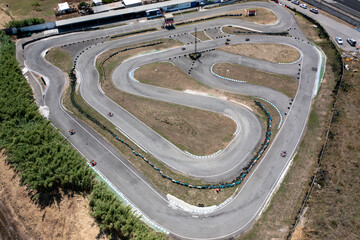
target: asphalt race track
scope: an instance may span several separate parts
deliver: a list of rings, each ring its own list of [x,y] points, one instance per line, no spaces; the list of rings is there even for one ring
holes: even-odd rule
[[[66,75],[43,58],[45,52],[52,47],[94,39],[143,28],[142,23],[97,31],[66,34],[37,41],[26,46],[22,53],[27,67],[50,81],[41,105],[49,106],[50,112],[49,120],[67,137],[74,147],[88,159],[97,161],[96,169],[112,183],[141,213],[166,232],[177,238],[186,239],[226,239],[237,236],[249,228],[265,207],[295,153],[305,129],[318,79],[320,56],[315,47],[308,43],[289,12],[277,4],[252,2],[224,7],[201,12],[201,16],[211,15],[242,8],[259,7],[266,7],[272,10],[280,20],[274,25],[262,25],[229,18],[223,18],[180,27],[170,31],[166,30],[109,41],[87,47],[77,60],[76,70],[80,81],[80,92],[85,101],[148,152],[178,171],[212,182],[218,182],[230,180],[237,176],[248,161],[264,133],[260,122],[248,108],[223,100],[142,84],[132,79],[129,72],[145,64],[160,61],[171,61],[187,73],[192,63],[189,58],[179,57],[192,51],[193,45],[186,45],[185,52],[180,47],[134,57],[125,61],[114,71],[113,80],[118,89],[141,96],[203,109],[231,116],[237,122],[239,130],[234,139],[228,147],[214,157],[203,159],[199,159],[184,153],[104,95],[99,85],[99,75],[95,67],[96,56],[110,49],[163,38],[181,39],[182,34],[192,32],[195,25],[199,31],[212,28],[218,38],[198,44],[198,51],[205,51],[201,60],[194,63],[191,76],[212,88],[240,94],[260,97],[273,103],[281,111],[283,122],[277,135],[261,160],[251,172],[238,194],[227,203],[215,210],[202,213],[187,212],[170,204],[166,197],[155,189],[147,179],[141,174],[106,141],[86,125],[64,110],[61,104]],[[225,37],[231,39],[231,44],[245,43],[245,36],[227,35],[221,32],[221,26],[235,25],[262,31],[272,32],[289,31],[291,37],[270,36],[264,35],[250,36],[252,43],[282,43],[296,47],[301,53],[302,57],[293,64],[277,64],[211,50],[224,45]],[[213,75],[210,70],[212,65],[218,62],[230,62],[240,64],[275,73],[279,73],[293,76],[300,81],[298,92],[293,101],[283,94],[268,88],[224,80]],[[181,17],[190,19],[200,15],[187,14]],[[279,153],[285,149],[288,153],[287,157],[282,158]],[[75,129],[76,135],[69,136],[68,129]],[[157,21],[149,21],[148,26],[159,24]],[[110,118],[106,115],[111,110],[115,115]]]

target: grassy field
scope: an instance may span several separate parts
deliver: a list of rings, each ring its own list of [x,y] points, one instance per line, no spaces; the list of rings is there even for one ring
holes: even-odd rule
[[[293,77],[284,75],[276,74],[265,72],[248,67],[230,63],[218,63],[214,65],[213,70],[218,75],[225,77],[242,81],[246,81],[247,83],[252,84],[259,85],[271,88],[279,91],[285,94],[291,98],[294,98],[297,91],[298,85],[297,80]]]
[[[70,53],[63,49],[56,47],[51,49],[46,53],[45,59],[49,61],[55,65],[57,67],[61,69],[63,69],[64,72],[69,73],[73,66],[73,62],[72,58],[69,58]]]
[[[54,12],[54,9],[57,8],[57,4],[64,1],[58,0],[36,0],[32,1],[26,0],[0,0],[0,7],[6,11],[15,19],[22,19],[32,17],[44,18],[46,22],[47,21],[54,21],[56,20]],[[80,0],[75,0],[74,2],[80,2]]]
[[[315,187],[312,191],[307,204],[307,210],[303,215],[303,223],[299,227],[295,233],[307,239],[359,239],[360,235],[360,196],[358,193],[360,186],[359,168],[360,164],[360,141],[359,128],[360,120],[358,116],[360,113],[360,85],[359,81],[360,77],[360,73],[353,72],[354,68],[360,70],[360,61],[356,58],[348,62],[349,70],[345,70],[342,83],[340,90],[333,120],[331,124],[329,139],[315,183]]]
[[[253,43],[245,43],[241,44],[237,44],[228,46],[224,46],[217,49],[230,53],[249,57],[276,63],[290,63],[295,61],[300,58],[300,54],[298,50],[290,46],[282,44],[264,43],[259,44]]]
[[[324,79],[319,92],[313,104],[305,134],[297,153],[289,170],[278,190],[275,194],[267,209],[263,213],[252,229],[240,238],[244,240],[257,239],[285,239],[292,225],[295,216],[300,208],[301,202],[308,187],[310,177],[314,172],[318,154],[325,137],[324,135],[329,121],[332,100],[331,96],[338,76],[332,65],[336,65],[335,50],[327,47],[326,40],[319,38],[315,43],[321,46],[328,57]],[[313,24],[300,16],[296,15],[296,20],[306,36],[319,36],[318,28],[311,27]],[[292,239],[303,239],[305,238],[294,238]],[[310,236],[308,239],[314,239]]]

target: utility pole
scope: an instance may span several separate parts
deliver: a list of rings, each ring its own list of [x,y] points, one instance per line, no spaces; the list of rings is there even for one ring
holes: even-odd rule
[[[195,50],[194,54],[198,53],[197,52],[197,29],[195,26]]]

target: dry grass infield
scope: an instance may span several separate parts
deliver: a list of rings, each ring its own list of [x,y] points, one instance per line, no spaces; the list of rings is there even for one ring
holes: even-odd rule
[[[298,50],[293,47],[286,45],[282,44],[264,43],[258,44],[260,43],[245,43],[241,44],[238,44],[221,47],[217,49],[230,53],[258,59],[278,63],[290,63],[295,61],[300,58],[300,54]]]
[[[246,16],[246,14],[245,10],[240,10],[229,12],[231,14],[242,14],[242,16],[230,17],[232,18],[248,21],[260,24],[266,24],[264,25],[271,24],[275,24],[278,19],[276,15],[270,10],[265,8],[253,8],[257,10],[257,15],[255,16]]]
[[[194,89],[198,90],[202,88],[203,89],[207,88],[202,85],[180,69],[176,66],[171,63],[167,62],[157,62],[142,66],[135,71],[134,77],[142,83],[149,84],[162,87],[176,90],[183,91],[187,89]]]
[[[196,33],[197,34],[197,38],[201,40],[202,41],[206,41],[212,39],[206,35],[204,31],[200,31]],[[195,36],[195,33],[196,32],[189,33],[192,35]]]
[[[220,114],[202,110],[145,98],[126,93],[114,87],[109,77],[107,77],[102,86],[107,96],[108,96],[151,128],[183,150],[190,152],[197,155],[210,155],[225,147],[232,139],[232,135],[236,129],[235,123],[230,119]],[[147,75],[151,82],[155,82],[158,78],[162,84],[166,84],[169,79],[174,78],[173,76],[182,75],[181,80],[192,81],[192,79],[185,77],[185,73],[181,73],[175,74],[178,69],[170,69],[170,64],[164,63],[158,63],[160,68],[166,68],[158,71],[162,73],[160,78],[153,77],[147,70],[145,74],[140,74],[142,79],[146,79]],[[126,55],[129,56],[136,55],[131,51],[118,54],[105,64],[106,76],[110,76],[115,67],[119,65]],[[145,49],[138,49],[133,51],[149,51],[153,49],[150,47]],[[175,75],[169,74],[166,70],[168,67]],[[158,68],[155,68],[152,73],[156,73]],[[106,67],[109,63],[111,70]],[[138,71],[135,77],[139,77]],[[176,88],[182,88],[179,84]],[[175,83],[172,80],[170,84]]]
[[[233,188],[229,188],[217,193],[213,190],[201,190],[188,188],[174,184],[170,181],[161,177],[155,170],[142,160],[138,158],[134,158],[134,154],[129,148],[115,140],[109,133],[98,126],[88,119],[74,108],[70,101],[70,91],[68,87],[64,95],[63,102],[65,108],[100,134],[105,138],[129,161],[158,189],[165,194],[170,194],[185,201],[190,204],[197,205],[201,203],[206,206],[217,205],[221,203],[231,196],[237,189]],[[173,178],[183,182],[186,182],[192,185],[203,185],[203,182],[172,170],[161,162],[149,154],[144,152],[133,143],[131,144],[135,151],[141,154],[151,162],[162,170],[163,173]],[[87,114],[89,114],[97,119],[109,129],[116,133],[118,137],[129,143],[132,142],[115,129],[114,125],[89,106],[77,92],[74,97],[76,101]],[[161,46],[155,46],[143,49],[132,50],[131,54],[124,56],[119,56],[117,60],[124,59],[133,55],[157,49],[161,49],[167,46],[178,46],[179,42],[171,40],[169,41],[165,41],[165,45]],[[110,70],[117,66],[117,64],[110,63],[104,67]],[[64,54],[67,55],[68,59],[72,59],[72,57],[63,51]],[[64,70],[67,66],[62,66],[60,69]],[[118,50],[112,49],[110,54]],[[101,58],[104,58],[108,55],[104,54]],[[108,71],[106,74],[110,74]]]
[[[135,158],[131,150],[114,139],[107,131],[105,131],[90,121],[76,110],[71,104],[69,94],[70,90],[67,90],[63,99],[63,103],[66,108],[104,137],[123,154],[123,156],[127,159],[158,189],[165,194],[170,194],[179,198],[191,204],[196,205],[201,203],[207,206],[216,205],[221,203],[235,193],[239,189],[231,188],[225,189],[218,193],[213,190],[207,190],[192,189],[177,185],[163,178],[143,161],[137,158]],[[166,175],[171,176],[175,179],[194,185],[201,185],[204,183],[200,181],[179,173],[170,169],[161,162],[149,154],[144,152],[134,144],[132,144],[136,152],[140,153],[162,170]],[[102,122],[106,126],[127,142],[132,142],[117,131],[113,125],[85,103],[85,102],[79,94],[75,94],[76,101],[86,112]],[[228,100],[235,101],[242,104],[247,104],[253,109],[255,114],[262,120],[265,128],[266,121],[265,116],[253,103],[253,100],[247,97],[243,97],[238,95],[234,96],[227,95]],[[268,106],[266,106],[273,117],[273,123],[276,127],[279,121],[276,115],[276,110]],[[117,65],[110,62],[104,68],[109,70],[110,72],[106,72],[106,75],[110,75],[111,70]],[[203,90],[207,87],[197,84],[188,87],[191,89],[196,90]],[[133,55],[131,54],[137,54],[141,51],[138,49],[129,54],[123,57],[119,55],[117,61]],[[213,90],[209,92],[214,96],[218,95],[222,96],[226,94]],[[174,41],[169,41],[168,45],[174,46]],[[102,83],[112,83],[109,81],[104,81],[102,78]],[[99,58],[104,59],[107,55],[105,54]],[[147,51],[151,50],[150,47],[142,50]],[[159,49],[166,46],[155,46]],[[117,50],[111,50],[110,54]],[[109,89],[113,89],[111,84]],[[71,59],[70,55],[67,56]]]
[[[57,67],[64,70],[64,72],[69,73],[73,66],[73,61],[71,57],[69,52],[63,49],[56,47],[51,49],[46,53],[45,59],[53,64]]]
[[[298,88],[298,81],[294,77],[283,75],[276,74],[265,72],[248,67],[230,63],[218,63],[214,65],[213,70],[218,75],[225,77],[242,81],[246,81],[247,83],[252,84],[259,85],[271,88],[282,92],[291,98],[294,98]]]

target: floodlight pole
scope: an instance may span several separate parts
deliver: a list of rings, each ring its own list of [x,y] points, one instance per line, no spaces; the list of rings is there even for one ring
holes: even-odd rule
[[[196,55],[197,51],[197,29],[195,26],[195,52],[194,52]]]

